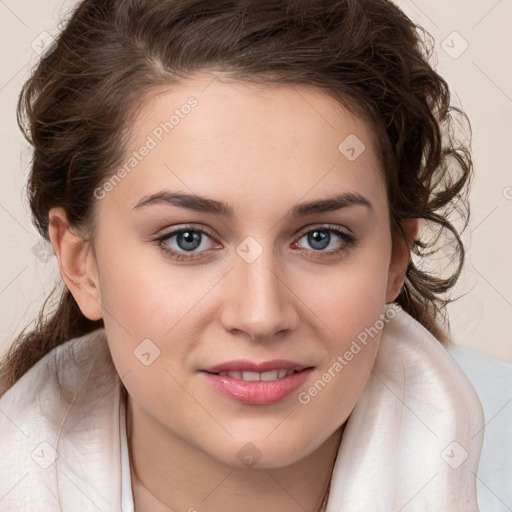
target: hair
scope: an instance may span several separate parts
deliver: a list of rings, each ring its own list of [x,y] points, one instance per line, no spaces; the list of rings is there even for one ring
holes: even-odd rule
[[[129,128],[146,94],[182,83],[195,73],[217,71],[234,80],[266,84],[308,85],[321,89],[367,121],[376,141],[387,188],[393,242],[405,243],[402,221],[413,218],[424,219],[420,236],[414,241],[403,286],[396,302],[443,343],[448,339],[440,319],[446,319],[445,305],[451,300],[448,293],[460,275],[465,253],[460,236],[469,219],[468,191],[472,173],[472,160],[467,144],[455,136],[454,121],[470,121],[461,109],[451,105],[449,87],[428,62],[433,53],[433,36],[414,23],[390,0],[83,0],[74,9],[50,51],[40,59],[20,94],[17,113],[18,125],[34,150],[27,190],[33,222],[42,237],[49,241],[48,218],[50,207],[63,207],[73,228],[84,234],[84,241],[94,236],[95,189],[112,175],[123,160]],[[70,338],[79,337],[103,326],[103,320],[91,321],[84,316],[69,290],[64,285],[52,314],[45,314],[48,298],[43,305],[35,327],[20,333],[1,363],[2,384],[6,390],[47,353]],[[426,266],[440,250],[451,247],[451,271],[447,276]],[[454,226],[453,212],[464,222],[459,230]]]

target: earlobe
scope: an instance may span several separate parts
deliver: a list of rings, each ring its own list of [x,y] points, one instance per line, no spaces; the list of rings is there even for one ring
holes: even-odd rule
[[[62,207],[51,208],[49,215],[49,235],[57,257],[61,275],[66,285],[70,291],[85,317],[93,321],[102,318],[101,297],[95,255],[89,242],[84,241],[73,229],[68,222],[66,213]]]
[[[396,241],[393,246],[389,270],[386,298],[386,303],[390,303],[394,301],[401,292],[410,258],[413,245],[418,233],[419,227],[419,219],[407,219],[402,222],[402,228],[405,236],[405,240],[400,239]]]

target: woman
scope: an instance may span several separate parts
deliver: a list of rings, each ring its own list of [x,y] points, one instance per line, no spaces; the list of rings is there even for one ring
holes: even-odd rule
[[[446,295],[460,274],[464,253],[457,228],[449,221],[450,208],[464,208],[472,168],[471,156],[450,130],[453,116],[464,114],[451,106],[448,85],[427,63],[429,52],[413,23],[388,0],[305,2],[85,0],[79,3],[63,32],[44,56],[20,96],[19,120],[35,151],[28,193],[36,227],[55,249],[65,287],[56,311],[32,332],[22,333],[4,361],[1,431],[6,447],[0,474],[3,488],[0,510],[247,511],[487,510],[495,502],[477,492],[477,474],[483,443],[485,420],[480,399],[465,373],[446,349],[450,341],[443,317]],[[455,272],[447,277],[426,271],[424,263],[443,243],[455,246]]]

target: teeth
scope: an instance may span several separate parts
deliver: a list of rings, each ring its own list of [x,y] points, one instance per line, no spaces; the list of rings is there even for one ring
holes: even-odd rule
[[[288,376],[294,373],[294,370],[280,369],[277,370],[269,371],[261,373],[248,371],[244,372],[237,371],[221,372],[217,375],[226,376],[236,379],[240,380],[249,381],[270,381],[280,379],[284,377]]]
[[[263,381],[268,381],[275,380],[279,378],[279,370],[272,370],[274,371],[269,371],[261,373],[260,376],[260,380]]]
[[[245,381],[259,381],[260,379],[261,374],[260,374],[256,372],[242,372],[241,378]]]

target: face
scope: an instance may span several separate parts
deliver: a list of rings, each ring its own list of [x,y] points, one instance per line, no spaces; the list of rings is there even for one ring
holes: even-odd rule
[[[88,271],[95,286],[89,294],[77,299],[88,316],[103,317],[113,360],[127,391],[135,413],[171,438],[195,447],[219,461],[240,467],[239,450],[249,442],[263,454],[262,465],[269,467],[285,466],[313,452],[344,423],[361,394],[378,349],[379,335],[355,349],[354,342],[365,329],[374,325],[395,295],[401,269],[392,247],[386,190],[370,127],[320,90],[299,86],[270,87],[215,80],[201,74],[180,86],[162,90],[148,99],[132,126],[125,170],[96,192],[96,234]],[[86,298],[97,293],[97,302]]]

